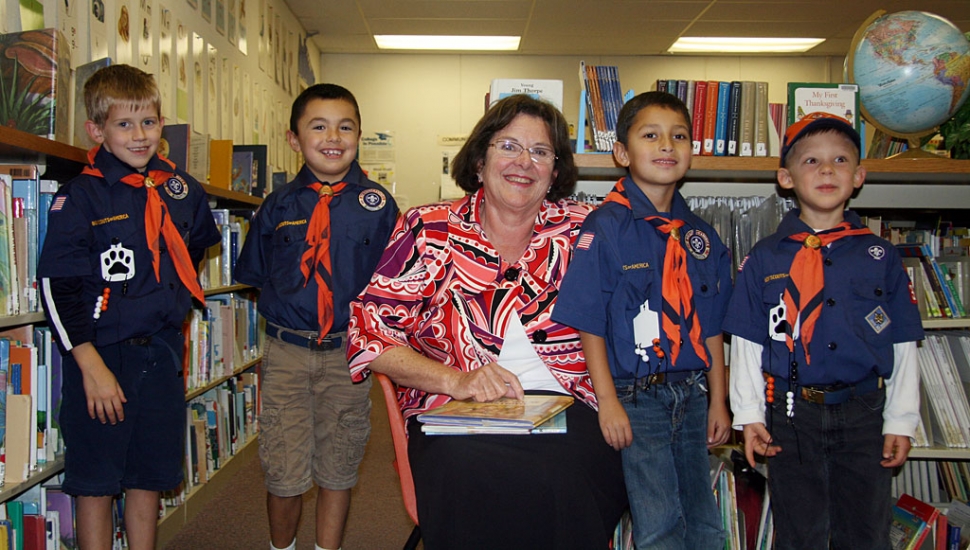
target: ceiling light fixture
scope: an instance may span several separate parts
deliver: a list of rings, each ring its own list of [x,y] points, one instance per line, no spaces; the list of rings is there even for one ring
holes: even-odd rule
[[[734,37],[682,37],[669,48],[668,52],[673,53],[802,53],[822,43],[825,39],[811,38],[756,38]]]
[[[376,42],[380,49],[429,50],[479,50],[502,51],[514,51],[518,49],[521,36],[451,36],[429,35],[374,35]]]

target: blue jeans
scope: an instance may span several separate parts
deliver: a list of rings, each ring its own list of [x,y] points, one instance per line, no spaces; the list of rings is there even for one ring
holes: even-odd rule
[[[702,372],[688,379],[673,383],[644,386],[618,380],[616,387],[618,396],[630,420],[633,436],[633,444],[622,452],[622,460],[634,529],[634,539],[638,550],[657,549],[723,549],[724,539],[720,516],[712,490],[706,441],[708,400]]]
[[[835,549],[887,549],[892,510],[891,489],[891,470],[880,465],[883,441],[882,428],[885,390],[878,390],[837,405],[818,405],[796,398],[793,421],[795,430],[786,421],[784,396],[772,403],[768,429],[775,442],[784,450],[768,461],[768,476],[776,537],[775,548],[781,550],[798,549]]]

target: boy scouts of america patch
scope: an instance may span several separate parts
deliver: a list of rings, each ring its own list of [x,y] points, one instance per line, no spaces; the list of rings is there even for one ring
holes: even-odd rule
[[[361,206],[365,209],[372,212],[380,210],[386,205],[386,197],[380,190],[372,189],[366,189],[359,194],[358,199]]]
[[[711,251],[711,246],[709,238],[704,232],[698,229],[691,229],[685,233],[684,239],[691,254],[698,260],[705,260],[709,255]]]
[[[887,327],[888,327],[891,321],[881,306],[878,306],[865,317],[871,328],[878,334],[882,332]]]
[[[869,247],[868,252],[871,257],[875,260],[881,260],[885,255],[885,250],[882,246],[878,245],[873,246]]]
[[[177,174],[175,174],[165,182],[164,188],[169,195],[174,199],[179,200],[184,199],[188,194],[188,186],[184,179]]]

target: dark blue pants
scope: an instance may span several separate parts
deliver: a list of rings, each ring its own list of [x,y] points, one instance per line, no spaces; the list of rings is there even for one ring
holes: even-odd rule
[[[878,390],[837,405],[819,405],[797,398],[794,411],[794,431],[786,419],[784,396],[772,404],[768,428],[775,442],[784,450],[768,461],[768,475],[776,536],[776,550],[832,548],[857,550],[872,549],[885,550],[889,548],[888,538],[892,514],[891,481],[892,470],[880,466],[884,438],[882,431],[885,390]]]

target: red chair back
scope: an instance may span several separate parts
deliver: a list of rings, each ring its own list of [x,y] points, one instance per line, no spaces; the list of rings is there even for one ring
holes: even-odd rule
[[[412,478],[408,455],[407,438],[405,422],[398,403],[396,386],[390,378],[380,373],[374,373],[382,388],[384,396],[395,454],[394,466],[399,476],[403,500],[407,511],[413,522],[418,526],[418,518],[414,486]]]

